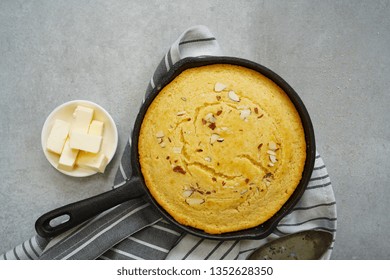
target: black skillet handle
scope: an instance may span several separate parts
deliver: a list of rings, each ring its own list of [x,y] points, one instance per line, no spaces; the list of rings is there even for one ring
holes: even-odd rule
[[[140,177],[131,177],[124,185],[117,188],[89,198],[73,203],[64,206],[51,211],[41,216],[35,223],[35,228],[38,234],[43,237],[55,237],[101,213],[109,209],[133,198],[139,197],[145,194],[145,192]],[[66,220],[56,225],[53,224],[60,219]]]

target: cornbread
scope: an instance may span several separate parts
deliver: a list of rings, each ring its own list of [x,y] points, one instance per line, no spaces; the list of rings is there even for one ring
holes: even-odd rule
[[[275,83],[257,72],[240,66],[220,64],[187,69],[163,88],[148,108],[141,126],[138,146],[141,169],[147,188],[158,203],[178,222],[213,234],[217,234],[250,228],[262,224],[274,215],[290,197],[299,183],[303,172],[306,155],[306,146],[304,132],[299,115],[289,98]]]

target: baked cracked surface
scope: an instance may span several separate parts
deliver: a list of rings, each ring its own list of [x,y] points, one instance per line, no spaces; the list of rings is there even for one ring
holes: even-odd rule
[[[293,193],[301,178],[306,157],[306,146],[303,128],[298,113],[288,97],[279,87],[266,77],[252,70],[238,66],[222,64],[218,64],[189,69],[183,72],[162,90],[149,107],[143,121],[139,137],[139,158],[146,185],[157,202],[179,223],[203,230],[208,233],[217,234],[250,228],[262,224],[276,213]]]

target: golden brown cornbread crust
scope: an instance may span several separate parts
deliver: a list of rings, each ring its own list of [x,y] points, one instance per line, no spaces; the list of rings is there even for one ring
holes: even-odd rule
[[[157,202],[179,223],[203,230],[208,233],[217,234],[250,228],[262,224],[276,213],[293,193],[301,178],[306,157],[306,146],[304,132],[299,115],[287,95],[273,82],[257,72],[243,67],[223,64],[218,64],[185,70],[160,92],[148,109],[143,121],[140,133],[138,146],[141,169],[146,185]],[[227,87],[220,91],[223,86]]]

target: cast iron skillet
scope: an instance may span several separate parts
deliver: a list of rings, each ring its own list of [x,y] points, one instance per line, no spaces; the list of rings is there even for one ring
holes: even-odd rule
[[[315,158],[315,140],[313,128],[309,115],[304,105],[298,95],[280,76],[263,66],[245,59],[230,57],[220,57],[204,56],[206,57],[189,58],[185,58],[174,65],[167,74],[161,83],[157,85],[150,95],[145,100],[136,119],[132,135],[131,161],[132,165],[132,177],[122,186],[90,198],[85,199],[59,208],[42,215],[36,222],[35,227],[38,234],[44,237],[54,237],[76,226],[102,212],[115,206],[134,198],[146,195],[145,197],[150,200],[163,217],[186,232],[205,238],[221,240],[240,239],[259,239],[264,238],[272,232],[282,218],[288,214],[301,197],[307,186],[313,170]],[[271,79],[287,94],[295,106],[300,116],[304,129],[307,148],[307,155],[304,169],[301,181],[292,195],[279,211],[270,219],[261,225],[248,229],[228,233],[218,234],[210,234],[198,229],[182,225],[172,218],[156,201],[151,195],[146,187],[140,166],[138,154],[138,139],[142,122],[147,109],[161,89],[175,78],[183,71],[190,68],[208,65],[212,64],[230,64],[242,66],[256,71]],[[68,220],[58,225],[52,225],[54,220],[67,215]]]

